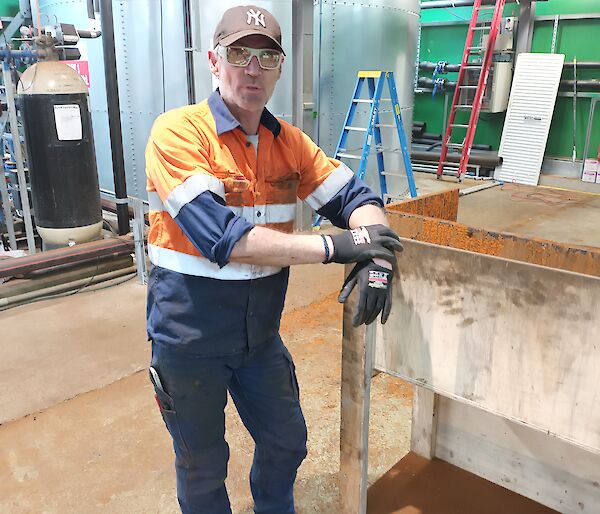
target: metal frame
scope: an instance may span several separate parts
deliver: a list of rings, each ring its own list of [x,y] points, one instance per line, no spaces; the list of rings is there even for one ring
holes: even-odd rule
[[[583,169],[585,165],[585,160],[587,159],[590,143],[591,134],[596,106],[596,105],[600,99],[600,93],[599,95],[591,97],[591,102],[586,133],[586,137],[582,162],[581,171],[581,178],[583,175]]]
[[[13,140],[15,157],[17,168],[17,174],[19,190],[23,211],[23,216],[29,253],[32,255],[36,253],[35,239],[30,207],[27,184],[24,167],[24,160],[21,147],[16,108],[15,101],[15,93],[11,75],[9,63],[3,61],[2,65],[3,77],[8,108],[11,133]]]
[[[145,245],[144,239],[145,223],[145,212],[143,200],[136,198],[132,198],[133,210],[134,214],[133,221],[133,228],[135,251],[135,255],[137,274],[140,285],[146,285],[147,281],[147,269]]]

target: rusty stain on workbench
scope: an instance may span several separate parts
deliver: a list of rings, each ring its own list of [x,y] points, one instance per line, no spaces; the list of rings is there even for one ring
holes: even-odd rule
[[[443,220],[453,221],[457,220],[458,211],[459,190],[455,189],[437,193],[433,193],[385,206],[388,212],[413,214],[423,216],[427,216]]]
[[[458,190],[428,195],[388,206],[388,219],[392,228],[402,237],[449,247],[560,269],[596,276],[600,276],[600,248],[567,244],[537,238],[523,237],[508,233],[496,232],[456,223],[458,207]]]

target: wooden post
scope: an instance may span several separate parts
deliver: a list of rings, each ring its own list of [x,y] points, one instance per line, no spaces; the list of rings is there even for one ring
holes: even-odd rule
[[[372,373],[375,336],[375,322],[367,327],[363,325],[357,328],[352,326],[352,318],[357,295],[353,293],[344,306],[343,325],[341,407],[340,450],[340,495],[342,514],[365,514],[367,497],[368,446],[370,390]]]
[[[432,391],[421,386],[416,386],[414,391],[412,411],[411,438],[411,451],[427,459],[432,459],[435,455],[435,445],[437,429],[437,421],[438,395]]]

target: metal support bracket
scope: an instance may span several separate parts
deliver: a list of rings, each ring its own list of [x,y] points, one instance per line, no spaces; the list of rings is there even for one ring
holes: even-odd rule
[[[134,216],[133,221],[134,244],[137,274],[140,285],[147,285],[147,272],[146,257],[144,237],[144,230],[145,226],[144,215],[144,202],[138,198],[132,198]]]

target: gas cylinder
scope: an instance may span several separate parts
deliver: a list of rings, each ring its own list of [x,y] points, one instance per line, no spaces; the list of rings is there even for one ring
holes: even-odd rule
[[[42,61],[28,68],[22,75],[18,84],[17,92],[24,126],[34,217],[37,229],[47,247],[53,247],[85,242],[101,238],[102,230],[102,214],[88,93],[88,88],[78,73],[67,65],[58,61]]]

